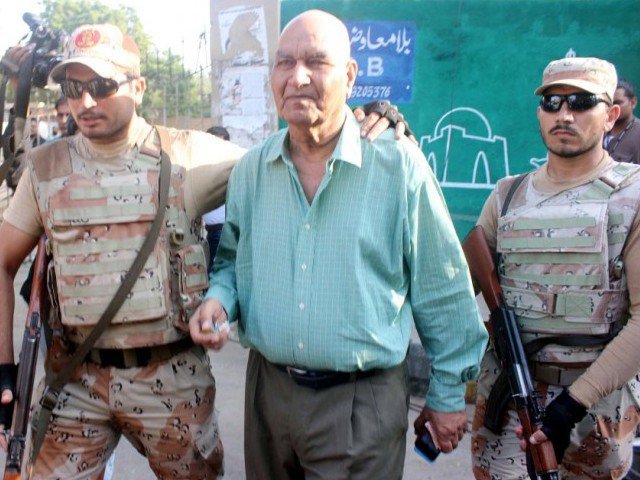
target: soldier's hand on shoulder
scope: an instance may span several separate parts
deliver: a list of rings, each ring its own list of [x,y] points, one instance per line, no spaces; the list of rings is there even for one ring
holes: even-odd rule
[[[214,299],[205,299],[189,320],[189,328],[192,339],[196,344],[199,344],[211,349],[217,350],[221,349],[227,340],[229,332],[229,324],[226,312],[218,300]]]
[[[395,128],[395,137],[398,141],[404,134],[417,145],[417,141],[413,133],[410,129],[407,121],[396,105],[392,104],[386,100],[381,100],[367,103],[363,106],[356,107],[353,111],[355,118],[362,123],[360,132],[362,137],[366,137],[370,141],[374,140],[388,128]]]

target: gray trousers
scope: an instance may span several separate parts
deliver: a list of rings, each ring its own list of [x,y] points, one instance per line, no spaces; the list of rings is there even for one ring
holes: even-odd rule
[[[406,361],[377,375],[319,390],[298,385],[285,373],[277,368],[253,349],[248,358],[245,398],[245,461],[247,478],[279,480],[284,479],[385,479],[393,480],[402,478],[405,452],[409,395]]]

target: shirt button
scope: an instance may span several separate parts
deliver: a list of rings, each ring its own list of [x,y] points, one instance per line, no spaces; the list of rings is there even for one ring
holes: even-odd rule
[[[307,266],[306,264],[302,264],[301,267],[301,268],[304,272],[305,270],[306,272]]]
[[[311,229],[311,225],[309,224],[305,224],[304,228],[305,228],[306,231],[309,231]]]
[[[302,310],[304,310],[305,306],[305,304],[301,302],[299,305],[299,309]]]
[[[298,348],[301,349],[305,348],[304,347],[304,346],[303,342],[299,342],[298,344]]]

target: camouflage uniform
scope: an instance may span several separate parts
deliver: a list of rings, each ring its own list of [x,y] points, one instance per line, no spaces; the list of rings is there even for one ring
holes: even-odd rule
[[[501,256],[499,267],[501,282],[507,304],[514,308],[524,343],[545,337],[605,336],[603,343],[589,346],[565,346],[549,343],[531,356],[531,372],[546,401],[551,401],[563,388],[572,384],[599,355],[610,339],[627,323],[629,303],[626,278],[622,262],[622,252],[627,234],[638,211],[640,187],[638,166],[615,164],[595,180],[553,195],[543,195],[532,189],[532,174],[527,178],[514,194],[506,214],[498,219],[497,249]],[[637,376],[627,384],[596,403],[572,432],[571,441],[560,467],[562,478],[622,478],[631,465],[632,442],[636,427],[640,421],[640,383]],[[513,430],[519,423],[516,413],[510,408],[506,413],[501,434],[497,436],[482,425],[487,399],[500,372],[498,361],[493,350],[489,349],[483,361],[479,379],[472,442],[473,471],[477,479],[527,479],[525,455]],[[514,178],[499,181],[496,196],[499,212]]]
[[[33,473],[35,478],[101,478],[105,464],[122,433],[145,455],[158,478],[214,479],[222,470],[222,445],[219,438],[214,407],[215,385],[204,349],[189,344],[187,321],[208,286],[206,247],[202,242],[200,217],[194,220],[187,218],[184,202],[186,169],[173,163],[167,212],[158,240],[142,272],[112,323],[97,341],[87,361],[78,368],[73,379],[61,392]],[[55,336],[70,346],[81,344],[92,330],[138,252],[158,209],[159,137],[148,125],[136,146],[116,161],[103,161],[84,157],[78,147],[79,137],[71,137],[45,146],[31,155],[30,173],[50,250],[53,254],[49,275],[55,313],[52,327]],[[119,368],[92,363],[104,349],[113,349],[124,356],[136,358],[136,351],[162,352],[164,357],[147,365]],[[52,347],[46,364],[54,370],[64,367],[65,355]],[[189,132],[168,131],[169,144],[189,141]]]

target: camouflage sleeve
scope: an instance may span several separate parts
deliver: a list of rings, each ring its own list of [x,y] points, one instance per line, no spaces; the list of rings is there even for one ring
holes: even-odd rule
[[[569,389],[572,396],[589,408],[600,399],[622,386],[638,374],[640,362],[640,315],[640,222],[639,213],[633,223],[623,256],[630,300],[630,317],[627,323],[620,333],[609,343],[602,353],[586,372],[573,383]]]
[[[4,220],[20,230],[35,237],[39,237],[43,231],[43,226],[33,186],[31,175],[26,174],[21,177],[16,190],[9,206],[4,213]]]

